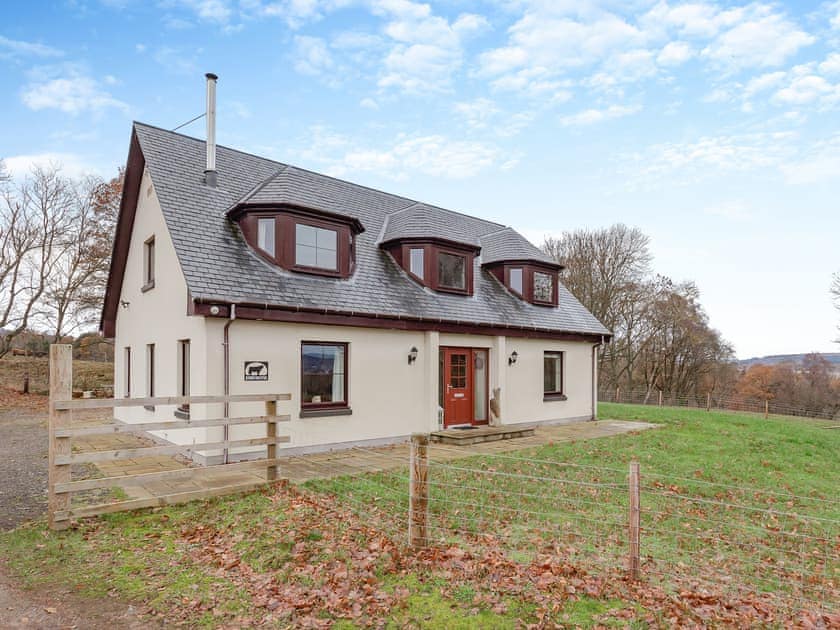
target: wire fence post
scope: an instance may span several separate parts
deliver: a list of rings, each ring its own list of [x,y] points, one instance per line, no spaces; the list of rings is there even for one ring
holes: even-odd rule
[[[266,437],[270,440],[267,446],[267,452],[266,456],[270,463],[266,466],[266,478],[269,482],[277,480],[277,467],[276,463],[277,451],[276,439],[277,435],[277,405],[276,401],[265,401],[265,415],[267,416],[266,431]]]
[[[710,413],[711,407],[711,393],[707,391],[706,411]]]
[[[620,387],[616,387],[615,401],[616,403],[620,402]]]
[[[658,395],[659,397],[658,406],[661,407],[663,406],[663,394],[662,390],[659,390],[659,394]]]
[[[628,563],[629,577],[631,581],[638,581],[640,577],[640,476],[639,478],[640,467],[639,462],[634,460],[629,463],[629,550]]]
[[[56,401],[72,400],[72,346],[67,344],[52,344],[50,348],[49,373],[49,399],[48,490],[48,518],[50,528],[54,530],[65,529],[71,524],[67,518],[56,519],[57,512],[66,512],[70,507],[70,495],[66,493],[59,494],[55,491],[57,483],[66,483],[71,481],[71,468],[69,464],[55,465],[56,456],[67,457],[71,455],[71,437],[56,437],[56,430],[70,428],[72,411],[54,408]]]
[[[764,417],[766,420],[769,416],[769,399],[765,399],[765,403],[764,408],[765,406],[764,413]]]
[[[410,461],[410,495],[408,527],[409,541],[411,546],[417,548],[425,547],[428,543],[428,536],[427,532],[429,515],[428,452],[429,435],[424,434],[412,434],[411,438]]]

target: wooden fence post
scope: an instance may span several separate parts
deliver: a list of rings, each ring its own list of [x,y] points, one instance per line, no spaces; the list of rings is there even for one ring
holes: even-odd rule
[[[616,403],[620,402],[620,387],[616,387],[616,391],[615,400]]]
[[[50,349],[49,372],[49,412],[48,477],[48,518],[50,528],[54,530],[66,529],[70,523],[69,519],[56,520],[55,516],[58,511],[67,511],[70,506],[70,493],[57,494],[54,489],[57,483],[71,482],[71,468],[69,464],[55,465],[56,456],[71,456],[71,439],[67,437],[55,437],[56,430],[69,428],[71,423],[71,411],[55,408],[55,401],[72,399],[72,346],[67,344],[51,344]]]
[[[659,399],[658,406],[661,407],[663,406],[663,393],[661,389],[659,392]]]
[[[276,401],[265,401],[265,414],[268,420],[266,426],[266,438],[273,439],[277,437],[276,406]],[[269,482],[277,480],[277,467],[276,463],[269,463],[266,468],[266,478]],[[277,455],[277,447],[276,443],[269,443],[267,446],[267,460],[275,460]]]
[[[425,547],[428,543],[427,531],[429,516],[428,456],[428,450],[429,436],[425,434],[412,434],[411,438],[410,461],[410,492],[409,515],[409,541],[411,546],[417,548]]]
[[[640,466],[638,461],[631,461],[629,467],[629,546],[628,567],[630,580],[635,581],[639,580],[640,572]]]
[[[769,416],[769,399],[765,399],[765,404],[764,417],[766,420]]]
[[[707,391],[706,411],[709,412],[711,408],[711,393]]]

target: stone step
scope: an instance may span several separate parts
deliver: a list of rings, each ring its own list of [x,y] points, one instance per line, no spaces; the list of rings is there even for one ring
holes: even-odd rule
[[[527,437],[534,435],[536,429],[532,426],[510,426],[492,427],[486,426],[473,429],[449,429],[431,433],[430,437],[433,442],[444,444],[464,446],[495,441]]]

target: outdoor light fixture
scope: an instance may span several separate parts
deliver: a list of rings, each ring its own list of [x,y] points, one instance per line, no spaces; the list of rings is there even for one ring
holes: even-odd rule
[[[509,358],[509,365],[512,365],[516,363],[518,358],[518,353],[515,351],[513,351]]]
[[[416,361],[418,353],[418,349],[416,347],[412,347],[408,355],[408,364],[410,365]]]
[[[124,300],[120,300],[120,304],[123,308],[127,308],[130,306],[130,302]]]

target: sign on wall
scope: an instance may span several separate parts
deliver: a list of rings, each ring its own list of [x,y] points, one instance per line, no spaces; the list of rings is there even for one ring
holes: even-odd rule
[[[244,381],[267,381],[269,373],[269,365],[268,361],[244,361]]]

